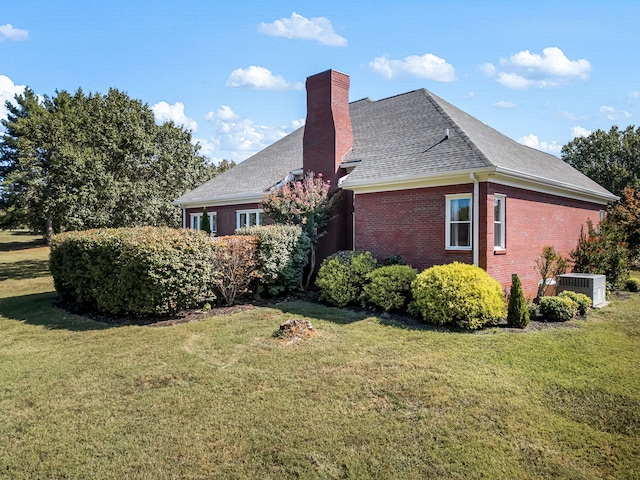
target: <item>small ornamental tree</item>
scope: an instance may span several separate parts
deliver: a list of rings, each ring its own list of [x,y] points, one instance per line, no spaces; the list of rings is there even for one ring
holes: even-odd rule
[[[206,209],[207,208],[203,208],[201,224],[200,225],[200,229],[208,234],[212,233],[211,232],[211,227],[208,213]]]
[[[524,328],[530,323],[530,316],[527,304],[523,292],[521,282],[517,274],[512,274],[512,284],[510,290],[509,300],[508,304],[507,321],[510,326],[520,328]]]
[[[544,246],[540,257],[535,262],[541,278],[541,283],[539,284],[537,296],[541,298],[545,295],[545,291],[549,281],[555,279],[557,276],[565,273],[568,267],[568,260],[558,254],[553,246]]]
[[[315,269],[316,259],[316,253],[320,239],[327,233],[324,229],[332,216],[332,212],[340,198],[338,192],[330,192],[330,182],[323,179],[321,174],[315,176],[313,172],[307,172],[302,180],[284,184],[265,193],[262,197],[262,209],[277,224],[300,225],[311,241],[309,265],[310,269],[305,286],[308,286]]]

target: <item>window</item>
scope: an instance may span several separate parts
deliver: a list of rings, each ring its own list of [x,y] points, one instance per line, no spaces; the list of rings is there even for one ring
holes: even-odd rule
[[[446,198],[446,248],[452,250],[470,250],[472,245],[471,234],[472,236],[471,209],[471,195],[448,195]]]
[[[263,211],[260,209],[254,209],[252,210],[240,210],[236,211],[236,228],[250,227],[262,224],[263,216]]]
[[[504,195],[494,195],[494,250],[503,250],[506,248],[505,235],[506,231],[505,202],[506,200]]]
[[[195,214],[190,214],[190,223],[189,228],[196,230],[200,230],[201,228],[202,217],[203,213],[197,213]],[[209,218],[210,223],[211,233],[217,233],[217,212],[208,212]]]

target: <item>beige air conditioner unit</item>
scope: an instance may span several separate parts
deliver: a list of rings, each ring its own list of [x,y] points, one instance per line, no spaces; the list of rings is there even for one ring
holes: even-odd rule
[[[574,273],[564,274],[558,276],[557,287],[557,292],[559,293],[564,290],[568,290],[584,294],[591,298],[593,307],[598,307],[606,304],[606,276],[598,274]]]

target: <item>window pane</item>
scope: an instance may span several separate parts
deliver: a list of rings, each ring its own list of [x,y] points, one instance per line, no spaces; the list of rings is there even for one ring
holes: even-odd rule
[[[249,214],[249,226],[255,226],[257,222],[257,214],[254,212],[253,212]]]
[[[470,208],[471,200],[467,198],[461,199],[451,199],[450,209],[451,221],[470,221]]]
[[[500,223],[494,223],[494,246],[497,247],[502,247],[503,245],[502,232],[502,224]]]
[[[247,214],[245,213],[241,213],[240,216],[239,227],[241,228],[246,226],[247,224]]]
[[[212,233],[217,232],[217,215],[213,214],[211,214],[210,217],[210,221],[211,231]]]
[[[494,202],[494,220],[495,222],[499,222],[502,220],[501,215],[501,199],[495,197]]]
[[[451,247],[471,247],[470,228],[470,223],[453,223],[449,226],[451,227],[450,234]]]
[[[195,230],[199,230],[200,228],[200,218],[202,217],[195,215],[194,214],[191,218],[191,228]]]

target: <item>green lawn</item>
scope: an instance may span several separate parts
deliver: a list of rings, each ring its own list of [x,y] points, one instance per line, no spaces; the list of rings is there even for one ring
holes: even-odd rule
[[[630,294],[573,326],[521,333],[496,329],[474,334],[404,327],[384,319],[298,301],[168,327],[108,326],[52,307],[55,294],[47,268],[47,249],[25,234],[0,233],[0,478],[199,479],[375,478],[380,479],[473,478],[502,479],[551,478],[583,479],[640,477],[640,294]],[[318,331],[318,336],[292,344],[279,343],[271,335],[284,318],[307,317]]]

